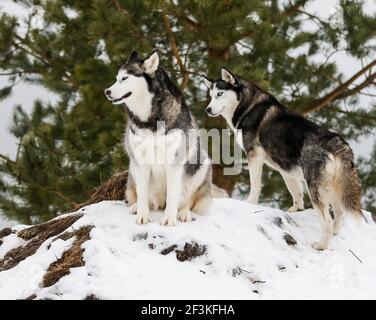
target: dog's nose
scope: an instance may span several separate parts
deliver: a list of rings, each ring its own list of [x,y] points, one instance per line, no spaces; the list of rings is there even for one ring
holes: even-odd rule
[[[107,89],[105,91],[105,95],[110,96],[111,94],[111,90]]]
[[[207,111],[208,114],[211,114],[212,108],[211,107],[207,107],[206,111]]]

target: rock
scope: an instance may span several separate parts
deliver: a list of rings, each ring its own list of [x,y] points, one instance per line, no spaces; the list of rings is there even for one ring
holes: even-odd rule
[[[286,233],[285,233],[283,237],[283,238],[289,246],[290,245],[296,245],[297,243],[297,242],[290,234]]]

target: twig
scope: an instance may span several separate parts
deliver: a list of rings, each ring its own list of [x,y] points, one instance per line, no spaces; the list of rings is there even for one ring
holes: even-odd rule
[[[361,263],[363,263],[361,259],[360,261],[360,258],[350,249],[348,249],[353,256]]]
[[[77,203],[70,199],[60,192],[56,190],[51,190],[46,188],[46,187],[39,185],[39,187],[47,192],[54,193],[63,199],[67,201],[69,202],[67,203],[74,204],[72,205],[77,206]]]
[[[16,164],[16,162],[12,160],[8,157],[4,155],[0,154],[0,158],[6,161],[11,163],[12,164]]]
[[[0,76],[4,76],[19,75],[25,73],[29,73],[29,71],[19,70],[21,71],[15,71],[0,73]]]
[[[355,93],[359,93],[362,94],[361,90],[373,83],[373,82],[376,78],[376,73],[369,75],[363,82],[356,86],[341,94],[338,98],[345,98]]]
[[[239,267],[240,266],[236,266],[239,271],[242,272],[246,273],[250,273],[250,271],[248,271]]]
[[[283,16],[288,17],[294,14],[298,11],[300,7],[304,7],[304,5],[309,1],[305,0],[298,0],[294,3],[296,4],[292,4],[289,0],[289,3],[290,7],[288,8],[283,12],[282,13]]]
[[[179,68],[183,78],[182,80],[181,87],[184,88],[187,86],[189,80],[188,73],[183,63],[179,53],[175,37],[174,37],[172,29],[165,11],[162,11],[162,16],[170,41],[172,52],[177,61]]]
[[[338,98],[342,95],[345,96],[347,92],[345,92],[352,83],[369,70],[376,65],[376,59],[375,59],[365,67],[352,76],[352,77],[325,96],[313,102],[311,105],[301,111],[304,115],[312,112],[317,111],[326,106],[334,100]],[[367,79],[361,84],[355,88],[348,91],[355,94],[355,89],[360,90],[364,88],[366,82],[368,83],[370,80]]]
[[[254,284],[259,283],[266,283],[266,281],[258,280],[252,280],[251,278],[251,282]]]

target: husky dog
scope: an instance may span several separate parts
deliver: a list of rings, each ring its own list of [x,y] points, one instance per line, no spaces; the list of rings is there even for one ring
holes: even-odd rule
[[[221,191],[211,183],[211,164],[207,154],[201,147],[196,123],[179,90],[160,66],[158,53],[154,51],[147,59],[140,59],[137,52],[133,52],[126,63],[121,67],[116,77],[116,82],[104,91],[106,96],[113,104],[124,104],[128,117],[125,136],[125,148],[130,158],[129,175],[127,184],[126,197],[131,213],[137,213],[136,223],[143,224],[149,222],[149,209],[151,204],[154,210],[165,209],[162,225],[175,225],[177,218],[181,221],[192,221],[190,210],[199,213],[204,213],[207,209],[212,195],[220,195]]]
[[[253,83],[233,74],[222,67],[221,78],[213,81],[204,77],[204,82],[210,90],[211,101],[206,110],[211,117],[222,115],[233,130],[239,144],[247,154],[251,188],[248,202],[257,203],[261,189],[261,180],[263,163],[280,172],[293,199],[293,205],[288,211],[295,211],[303,209],[303,186],[302,182],[306,182],[313,207],[320,213],[322,224],[322,235],[320,241],[312,246],[316,249],[322,250],[327,248],[333,234],[339,234],[344,211],[361,218],[361,188],[352,150],[340,135],[324,129],[278,102],[272,95],[264,91]],[[330,211],[330,205],[334,213],[334,226]]]

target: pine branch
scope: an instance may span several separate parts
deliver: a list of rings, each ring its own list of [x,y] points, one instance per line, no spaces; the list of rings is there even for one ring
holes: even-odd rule
[[[53,68],[53,64],[50,59],[43,54],[44,53],[40,54],[36,53],[34,49],[24,44],[24,39],[18,36],[15,37],[20,41],[20,43],[14,42],[13,45],[18,49],[23,51],[29,55],[33,57],[47,66],[51,68]],[[62,79],[64,81],[71,85],[72,87],[76,89],[78,87],[70,76],[66,73],[65,74]],[[25,71],[22,73],[32,73],[41,74],[36,72],[31,71]]]
[[[359,94],[370,97],[376,97],[376,94],[373,94],[360,91]]]
[[[8,72],[0,73],[0,76],[5,76],[18,75],[26,73],[30,73],[32,72],[21,70],[23,71],[19,70],[21,71],[16,71]]]
[[[142,46],[145,46],[144,36],[140,30],[135,26],[131,20],[131,19],[127,10],[116,0],[111,0],[111,4],[112,2],[116,8],[124,17],[128,22],[132,28],[133,30],[134,35],[140,42]]]
[[[25,52],[31,56],[38,60],[44,64],[48,66],[50,66],[50,61],[45,61],[47,60],[43,57],[37,54],[30,48],[25,46],[24,43],[20,43],[14,42],[13,44],[16,48],[21,50]],[[17,39],[22,42],[23,40],[25,40],[18,36],[16,36]]]
[[[124,15],[122,16],[128,17],[128,13],[120,4],[117,0],[112,0],[112,3],[116,6],[117,10],[121,12]]]
[[[373,83],[376,78],[376,73],[373,73],[365,79],[362,83],[347,91],[340,95],[338,98],[339,99],[345,98],[352,95],[356,93],[365,94],[360,91],[362,90],[371,84],[373,84]]]
[[[321,98],[316,100],[309,106],[302,110],[301,114],[307,114],[321,109],[328,106],[332,102],[337,99],[345,97],[358,92],[362,89],[369,84],[367,79],[361,84],[350,90],[347,90],[350,85],[354,82],[360,77],[373,67],[376,66],[376,60],[373,61],[355,74],[352,77],[325,96]],[[371,75],[368,79],[372,77]],[[375,79],[373,77],[372,81]],[[365,81],[367,83],[365,86]]]
[[[336,107],[333,107],[333,110],[336,112],[350,116],[356,118],[356,117],[359,118],[367,120],[376,120],[376,117],[369,114],[364,114],[354,111],[346,111]]]
[[[74,205],[72,206],[77,206],[77,203],[74,201],[70,199],[66,196],[60,192],[56,190],[51,190],[46,188],[46,187],[39,185],[38,185],[41,189],[47,192],[53,193],[57,195],[61,198],[68,202],[68,203]]]
[[[5,161],[10,163],[14,165],[16,164],[16,162],[12,160],[8,157],[2,154],[0,154],[0,159],[6,160]]]
[[[165,11],[162,11],[162,17],[169,37],[172,51],[173,55],[176,59],[182,76],[183,77],[181,85],[182,88],[185,88],[187,85],[189,80],[188,73],[182,60],[179,53],[175,37],[174,37],[172,29]]]
[[[296,4],[291,4],[293,3],[289,2],[290,7],[286,10],[283,12],[283,16],[288,17],[298,12],[299,9],[305,5],[308,1],[309,0],[298,0],[294,3]]]
[[[176,15],[176,17],[182,19],[189,27],[192,32],[196,34],[200,34],[201,30],[201,28],[198,23],[197,23],[186,16],[184,15]]]

